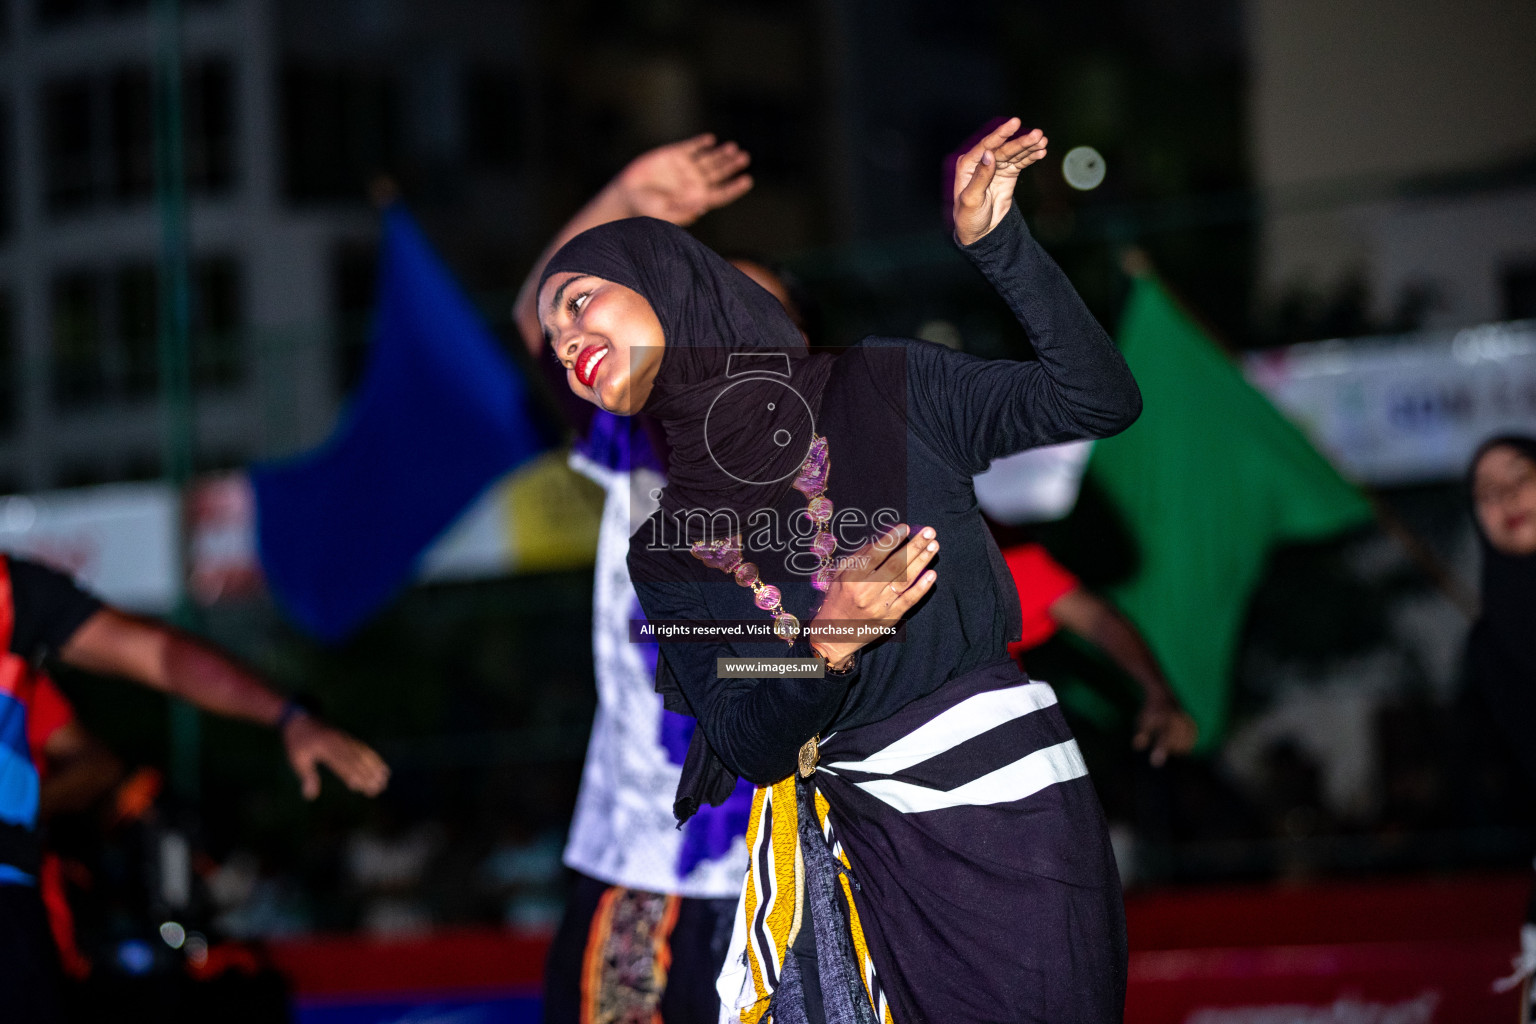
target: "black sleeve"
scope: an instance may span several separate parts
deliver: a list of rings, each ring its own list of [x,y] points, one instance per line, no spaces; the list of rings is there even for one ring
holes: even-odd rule
[[[933,345],[913,345],[909,350],[908,384],[910,427],[967,475],[986,470],[992,459],[1038,445],[1114,435],[1134,422],[1141,410],[1141,394],[1123,358],[1058,266],[1031,236],[1015,204],[997,227],[973,244],[960,247],[1004,299],[1028,335],[1038,357],[1035,361],[982,360]]]
[[[716,658],[724,656],[736,657],[763,656],[764,649],[772,650],[772,657],[814,658],[809,642],[802,638],[792,646],[752,644],[750,651],[728,644],[661,642],[661,655],[681,690],[711,748],[732,772],[761,786],[776,782],[795,772],[799,747],[823,730],[835,714],[858,671],[820,679],[766,678],[717,679]],[[692,582],[636,582],[636,591],[648,620],[686,619],[709,620],[713,617]]]
[[[57,651],[71,639],[80,626],[104,605],[99,599],[84,591],[67,575],[37,563],[10,557],[8,561],[14,611],[14,624],[10,644],[13,653],[34,664]]]

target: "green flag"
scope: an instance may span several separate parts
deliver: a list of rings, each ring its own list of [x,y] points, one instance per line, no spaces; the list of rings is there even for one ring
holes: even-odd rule
[[[1221,737],[1226,724],[1234,649],[1251,593],[1259,581],[1270,548],[1278,542],[1325,536],[1370,520],[1371,506],[1268,401],[1152,277],[1137,279],[1121,325],[1120,347],[1144,395],[1144,413],[1126,433],[1096,444],[1088,471],[1122,514],[1141,558],[1134,577],[1110,591],[1112,596],[1141,630],[1200,729],[1200,749],[1210,749]]]

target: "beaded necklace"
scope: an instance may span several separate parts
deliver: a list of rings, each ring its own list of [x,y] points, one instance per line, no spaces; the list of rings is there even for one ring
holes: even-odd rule
[[[829,529],[834,510],[833,502],[825,494],[830,471],[829,447],[826,438],[814,434],[811,446],[792,486],[807,497],[807,515],[815,525],[815,533],[811,539],[810,551],[819,557],[819,562],[811,577],[811,584],[817,591],[826,592],[835,574],[833,560],[838,544]],[[690,548],[691,555],[709,566],[731,575],[739,585],[753,590],[754,605],[772,615],[775,635],[792,645],[799,635],[801,626],[797,617],[783,608],[781,591],[776,586],[763,582],[758,566],[742,558],[740,533],[721,540],[695,542]]]

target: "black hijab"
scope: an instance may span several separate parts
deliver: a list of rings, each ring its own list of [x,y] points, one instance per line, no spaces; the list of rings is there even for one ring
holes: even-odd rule
[[[662,423],[669,451],[666,487],[660,499],[663,512],[679,518],[691,541],[704,529],[703,519],[679,515],[688,510],[731,510],[743,525],[752,511],[774,506],[790,486],[807,451],[833,356],[808,354],[802,335],[775,298],[677,225],[645,217],[610,222],[576,236],[552,256],[542,278],[566,271],[597,276],[633,289],[648,301],[660,321],[666,345],[654,387],[642,411]]]
[[[1521,760],[1532,780],[1536,781],[1536,673],[1536,554],[1514,555],[1499,551],[1488,539],[1476,514],[1474,487],[1476,467],[1486,453],[1495,447],[1508,446],[1536,464],[1536,438],[1507,434],[1484,441],[1472,458],[1467,483],[1482,554],[1481,614],[1469,637],[1468,652],[1473,678],[1501,724],[1511,734]]]

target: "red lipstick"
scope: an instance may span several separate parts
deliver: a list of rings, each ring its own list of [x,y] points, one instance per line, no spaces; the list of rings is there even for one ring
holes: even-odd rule
[[[574,362],[574,369],[577,379],[583,386],[592,387],[599,367],[610,350],[605,346],[591,345],[580,350]]]

